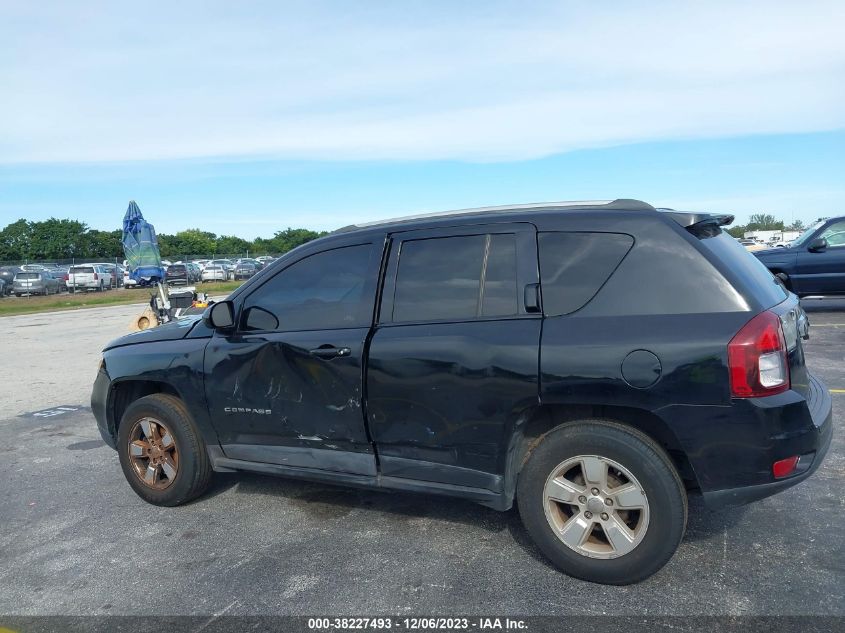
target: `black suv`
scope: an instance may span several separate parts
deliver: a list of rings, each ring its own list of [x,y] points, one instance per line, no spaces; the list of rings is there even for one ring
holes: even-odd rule
[[[776,493],[805,479],[820,465],[831,439],[831,398],[826,388],[806,370],[801,338],[807,336],[807,320],[798,302],[752,255],[719,228],[733,217],[662,211],[635,200],[603,203],[558,203],[463,211],[348,227],[291,251],[198,317],[125,336],[107,346],[93,391],[92,405],[103,439],[117,451],[129,485],[144,499],[158,505],[180,505],[204,493],[213,471],[251,471],[349,485],[458,496],[504,511],[517,501],[522,519],[541,550],[564,572],[583,579],[618,584],[637,582],[661,568],[678,548],[686,526],[688,492],[701,493],[710,507],[740,504]]]

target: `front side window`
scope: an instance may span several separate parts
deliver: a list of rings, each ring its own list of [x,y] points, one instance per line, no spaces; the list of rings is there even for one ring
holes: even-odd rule
[[[245,301],[241,324],[242,329],[254,331],[295,331],[363,327],[370,324],[374,297],[365,296],[364,290],[367,283],[371,244],[339,248],[311,255],[277,273],[250,295]]]
[[[408,240],[401,244],[394,297],[392,318],[394,322],[466,320],[481,317],[509,316],[518,314],[515,234],[494,234]]]
[[[820,237],[827,239],[828,245],[832,247],[845,245],[845,221],[839,221],[832,224],[824,230]]]

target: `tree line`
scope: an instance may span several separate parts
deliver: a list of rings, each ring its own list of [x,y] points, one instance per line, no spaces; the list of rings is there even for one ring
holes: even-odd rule
[[[728,228],[727,232],[734,237],[741,238],[745,232],[764,230],[796,231],[801,232],[807,228],[801,220],[796,220],[788,225],[783,221],[778,219],[772,214],[759,213],[751,215],[747,224],[743,225],[733,225]]]
[[[122,230],[102,231],[90,228],[83,221],[51,218],[43,221],[30,221],[21,219],[6,226],[0,232],[0,261],[92,259],[123,259]],[[198,229],[189,229],[173,234],[157,234],[159,246],[163,258],[176,259],[187,256],[200,257],[241,254],[259,255],[266,254],[279,255],[326,233],[302,228],[289,228],[276,232],[272,237],[247,240],[236,236],[218,235]]]

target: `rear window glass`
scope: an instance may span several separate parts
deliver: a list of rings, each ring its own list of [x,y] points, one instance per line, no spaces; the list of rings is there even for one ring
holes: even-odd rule
[[[612,233],[542,232],[538,236],[540,269],[544,312],[548,315],[559,315],[572,313],[582,307],[593,298],[629,251],[634,241],[631,235]]]
[[[35,280],[40,279],[40,273],[33,273],[19,273],[16,275],[16,279],[21,280]]]
[[[784,288],[776,282],[771,273],[761,261],[725,232],[721,232],[716,236],[701,238],[700,243],[713,255],[725,263],[730,270],[744,281],[755,294],[758,301],[765,307],[770,307],[783,301],[788,295]]]
[[[89,267],[73,267],[69,269],[69,274],[92,274],[95,272],[93,267],[87,266]]]

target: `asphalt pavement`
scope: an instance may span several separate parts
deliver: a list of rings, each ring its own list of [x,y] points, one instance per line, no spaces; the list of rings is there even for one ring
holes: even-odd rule
[[[503,514],[465,501],[409,494],[364,491],[248,474],[216,474],[210,493],[180,509],[146,505],[126,484],[115,453],[101,442],[87,404],[102,346],[126,331],[139,306],[124,306],[59,313],[0,318],[5,340],[0,362],[4,384],[0,428],[0,615],[204,615],[335,614],[354,615],[455,614],[544,615],[560,614],[717,615],[845,615],[845,446],[842,429],[845,406],[845,301],[804,300],[811,322],[811,340],[805,343],[809,366],[833,391],[836,430],[825,465],[808,481],[783,493],[740,509],[711,513],[693,496],[687,533],[675,558],[657,575],[633,587],[608,587],[574,580],[556,571],[529,541],[515,509]]]

